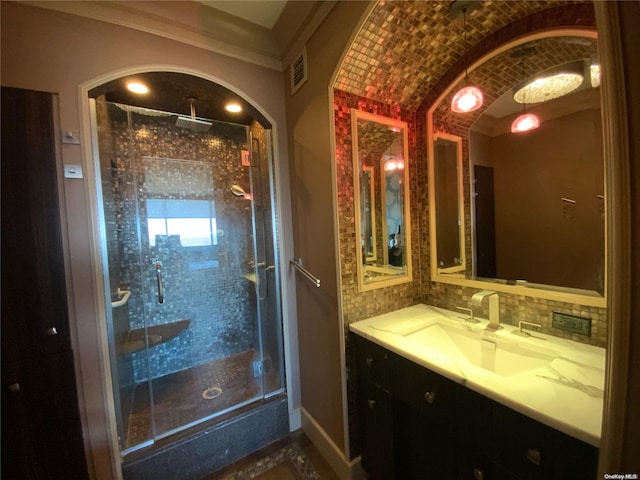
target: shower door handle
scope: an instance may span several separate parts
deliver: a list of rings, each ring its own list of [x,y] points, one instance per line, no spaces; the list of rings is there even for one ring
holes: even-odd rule
[[[164,292],[162,272],[162,265],[159,261],[155,263],[156,274],[157,276],[158,299],[158,304],[163,304],[164,302]]]

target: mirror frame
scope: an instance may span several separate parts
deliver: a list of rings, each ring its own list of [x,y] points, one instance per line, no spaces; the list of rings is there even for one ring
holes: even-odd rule
[[[604,263],[605,294],[601,296],[580,293],[570,288],[559,287],[555,289],[521,285],[510,285],[505,282],[491,282],[475,279],[467,279],[464,272],[460,273],[445,273],[439,270],[433,259],[437,259],[435,228],[435,194],[433,182],[434,163],[434,142],[437,134],[433,131],[434,124],[433,115],[435,110],[460,81],[464,79],[465,73],[463,70],[434,101],[427,111],[427,146],[429,169],[429,194],[430,228],[429,238],[431,245],[431,281],[467,287],[492,290],[517,295],[527,296],[602,308],[607,308],[606,286],[608,281],[607,262]],[[502,44],[474,61],[468,66],[467,71],[471,72],[487,61],[498,55],[523,44],[536,40],[547,38],[565,36],[579,36],[597,39],[597,31],[588,29],[566,28],[562,29],[535,32]],[[608,254],[607,227],[608,221],[605,207],[604,231],[605,235],[604,250],[604,256],[606,260]],[[605,198],[607,195],[606,186],[607,182],[605,170]],[[601,93],[601,106],[603,101]]]
[[[352,108],[351,113],[352,147],[352,156],[354,199],[356,253],[358,288],[360,292],[412,282],[411,230],[409,169],[408,140],[408,126],[406,122],[362,111]],[[405,246],[405,275],[393,275],[388,278],[365,283],[364,278],[362,251],[359,240],[362,236],[361,225],[360,198],[360,184],[359,171],[360,167],[358,137],[358,120],[370,121],[391,127],[399,128],[402,133],[404,164],[402,180],[404,186],[403,197],[403,212],[404,222],[402,234]],[[381,177],[380,188],[381,192],[385,186],[383,181],[384,173],[381,169]],[[381,222],[386,217],[380,212]]]
[[[466,269],[465,227],[464,196],[464,179],[462,149],[462,138],[455,135],[442,132],[438,132],[434,134],[432,148],[437,140],[442,139],[456,144],[457,187],[458,213],[458,223],[460,258],[460,264],[451,267],[439,268],[437,264],[437,218],[435,214],[435,209],[431,210],[434,214],[430,216],[430,229],[431,235],[430,250],[431,258],[436,260],[435,267],[439,274],[445,273],[449,274],[461,272],[463,276]],[[435,182],[429,182],[429,203],[435,207],[436,203],[436,193]],[[435,149],[433,155],[428,157],[434,160],[429,162],[429,179],[435,179]]]

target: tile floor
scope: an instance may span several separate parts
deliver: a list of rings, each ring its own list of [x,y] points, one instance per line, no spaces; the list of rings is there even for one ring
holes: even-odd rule
[[[283,439],[273,443],[233,464],[205,477],[201,480],[245,480],[249,479],[260,480],[338,480],[338,477],[321,455],[319,451],[302,431],[293,432]],[[264,462],[274,464],[265,471]],[[273,459],[278,456],[288,458]],[[300,462],[305,462],[304,466],[300,466]]]

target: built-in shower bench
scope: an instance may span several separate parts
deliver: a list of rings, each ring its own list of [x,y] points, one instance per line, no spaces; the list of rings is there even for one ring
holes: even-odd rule
[[[148,346],[153,347],[169,341],[176,337],[186,329],[187,329],[190,323],[189,319],[158,325],[153,325],[146,328],[141,328],[127,331],[120,334],[117,339],[116,344],[116,351],[118,355],[122,355],[134,353],[144,350],[147,345],[145,341],[145,330],[148,339]]]

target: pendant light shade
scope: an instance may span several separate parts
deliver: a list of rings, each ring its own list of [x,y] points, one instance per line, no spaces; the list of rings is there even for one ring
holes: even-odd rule
[[[483,93],[479,88],[468,84],[468,72],[465,67],[465,86],[456,92],[452,100],[451,105],[452,112],[463,113],[471,112],[480,108],[483,104]],[[460,1],[461,6],[460,9],[463,15],[464,41],[464,57],[466,60],[467,52],[467,39],[466,16],[467,10],[470,4],[468,2]],[[455,1],[452,5],[456,5]]]
[[[527,94],[530,93],[525,87],[521,91],[521,96],[519,99],[513,98],[518,102],[522,103],[523,107],[522,114],[517,117],[513,122],[511,126],[511,133],[522,133],[537,129],[540,125],[540,120],[537,115],[530,113],[526,113],[526,108]],[[519,58],[523,80],[523,84],[525,75],[524,62],[525,57],[531,54],[535,50],[531,47],[527,47],[523,45],[519,50],[511,55]]]
[[[540,122],[539,118],[535,115],[530,113],[526,113],[517,117],[514,121],[511,126],[511,133],[521,133],[533,130],[540,126]]]
[[[459,90],[454,96],[452,100],[451,108],[454,112],[465,113],[473,111],[481,107],[483,103],[483,94],[481,90],[474,86],[466,86]]]

